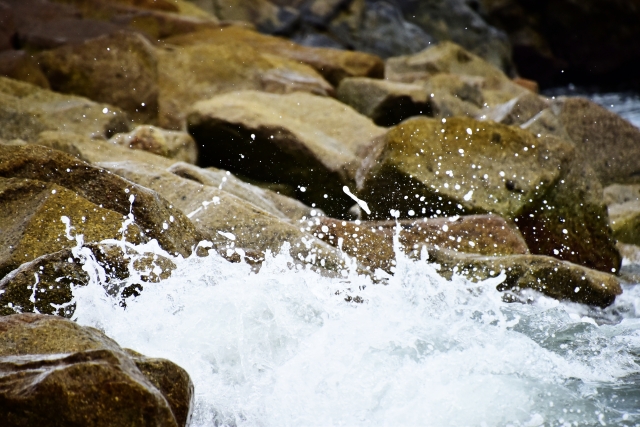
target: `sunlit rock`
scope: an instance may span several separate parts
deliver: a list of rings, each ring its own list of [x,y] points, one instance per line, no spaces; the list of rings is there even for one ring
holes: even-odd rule
[[[198,143],[201,165],[220,167],[258,180],[289,184],[296,187],[296,197],[307,204],[314,204],[331,215],[344,215],[354,202],[343,192],[343,185],[351,185],[357,168],[372,139],[382,135],[385,128],[378,127],[368,118],[359,114],[351,108],[330,98],[323,98],[304,93],[280,95],[246,91],[221,96],[195,104],[188,117],[188,129]]]
[[[261,52],[265,52],[305,64],[313,68],[332,84],[337,86],[345,77],[363,77],[382,78],[384,70],[384,64],[381,59],[373,55],[362,52],[302,46],[283,38],[265,35],[240,26],[229,26],[224,28],[199,31],[165,39],[165,43],[183,46],[198,44],[235,44],[240,43],[253,47]]]
[[[157,49],[160,93],[159,102],[159,125],[166,128],[182,129],[186,112],[195,102],[207,99],[220,94],[245,90],[257,90],[274,93],[308,92],[320,95],[326,95],[333,92],[333,87],[314,69],[302,63],[263,51],[241,42],[222,44],[198,44],[183,46],[167,46]]]
[[[127,179],[156,191],[184,213],[203,234],[208,234],[215,247],[223,254],[243,253],[250,251],[263,257],[266,252],[278,253],[285,243],[290,243],[291,253],[295,260],[321,268],[335,271],[341,268],[342,259],[335,249],[316,239],[310,234],[254,205],[216,187],[202,185],[152,165],[129,162],[118,163],[102,164],[102,166]]]
[[[592,170],[577,159],[573,144],[551,136],[537,138],[527,131],[499,124],[463,118],[443,120],[417,118],[406,121],[390,130],[372,151],[358,172],[358,196],[367,202],[372,212],[370,218],[410,217],[412,213],[419,216],[494,213],[515,222],[533,253],[553,256],[603,271],[619,268],[620,258],[613,243],[601,187]]]
[[[135,128],[134,130],[128,133],[122,133],[114,135],[108,142],[133,149],[147,151],[151,153],[179,161],[190,163],[195,163],[197,160],[198,152],[196,144],[192,137],[184,131],[171,131],[148,125],[144,125]]]
[[[531,92],[527,92],[503,104],[500,104],[482,113],[482,119],[490,120],[508,125],[515,125],[519,126],[524,124],[533,118],[546,108],[550,106],[550,100]]]
[[[130,119],[120,109],[104,104],[99,104],[84,98],[68,95],[64,95],[49,91],[30,84],[0,77],[0,138],[7,140],[15,139],[32,140],[42,131],[51,130],[76,133],[98,138],[107,138],[118,132],[126,132],[130,130]]]
[[[483,255],[500,255],[525,254],[529,252],[523,237],[515,227],[500,217],[493,215],[473,215],[448,218],[424,218],[412,220],[390,221],[342,221],[326,217],[315,218],[309,231],[319,238],[332,245],[341,248],[346,253],[373,270],[380,268],[390,272],[395,264],[396,256],[392,238],[397,234],[402,250],[407,253],[420,253],[423,247],[433,247]]]
[[[158,65],[152,45],[141,35],[124,32],[120,32],[115,34],[92,39],[79,44],[64,46],[38,54],[36,58],[48,80],[52,89],[58,92],[83,96],[98,102],[114,105],[127,112],[135,121],[148,123],[157,121],[158,110]]]
[[[0,177],[38,180],[64,187],[94,204],[118,213],[123,218],[131,214],[147,238],[157,240],[162,248],[171,253],[179,253],[185,256],[190,255],[194,246],[205,237],[196,230],[190,220],[157,193],[137,185],[105,170],[91,165],[67,154],[37,145],[5,146],[0,151]]]
[[[176,265],[170,260],[159,254],[148,252],[141,252],[123,243],[85,243],[80,247],[76,243],[73,247],[44,255],[23,264],[0,280],[0,315],[31,312],[56,315],[71,318],[76,307],[73,301],[72,287],[88,285],[92,280],[100,280],[108,294],[121,299],[120,305],[126,305],[126,298],[139,295],[147,284],[154,283],[169,277]]]
[[[135,425],[177,427],[186,425],[193,392],[193,386],[187,373],[180,367],[166,360],[150,359],[138,354],[130,355],[115,342],[96,329],[82,326],[60,317],[31,314],[19,314],[0,318],[0,376],[3,386],[0,392],[0,411],[3,415],[3,425],[9,427],[29,425],[48,426],[66,425],[125,426]]]

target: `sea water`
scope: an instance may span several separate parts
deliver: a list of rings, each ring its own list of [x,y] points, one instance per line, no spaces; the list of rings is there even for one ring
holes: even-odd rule
[[[230,263],[212,251],[208,257],[173,258],[177,268],[167,280],[147,285],[138,297],[127,299],[126,308],[106,292],[99,274],[92,274],[92,283],[74,290],[77,323],[97,327],[123,345],[149,356],[168,358],[187,370],[196,386],[192,426],[627,426],[640,426],[640,287],[625,285],[623,294],[608,309],[595,309],[576,304],[562,303],[531,292],[528,304],[504,302],[496,287],[502,276],[476,284],[456,276],[449,282],[438,275],[438,266],[397,255],[396,273],[377,281],[350,271],[343,277],[326,277],[301,266],[284,251],[268,256],[258,273],[245,263]],[[147,245],[138,249],[165,254],[157,246]],[[100,269],[87,257],[87,269]]]

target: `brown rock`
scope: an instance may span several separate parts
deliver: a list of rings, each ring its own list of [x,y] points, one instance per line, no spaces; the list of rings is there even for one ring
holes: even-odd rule
[[[161,380],[157,379],[159,372],[149,372],[149,379],[136,365],[158,364],[155,360],[139,357],[135,361],[112,340],[96,329],[79,326],[73,322],[58,317],[32,314],[19,314],[0,318],[0,396],[0,411],[3,415],[3,425],[14,427],[30,425],[46,426],[71,425],[116,426],[150,426],[179,427],[177,419],[184,420],[184,408],[189,406],[192,394],[190,381],[182,369],[168,361],[162,361],[166,365]],[[183,393],[179,405],[172,405],[154,383],[164,384],[174,380],[182,381],[173,388],[184,387],[190,392]]]
[[[72,287],[90,284],[91,277],[83,268],[85,264],[89,264],[89,268],[103,268],[105,289],[110,295],[121,298],[121,305],[126,304],[126,298],[133,295],[138,296],[147,283],[154,283],[169,277],[176,265],[169,259],[159,255],[150,253],[141,253],[129,247],[124,250],[120,245],[100,243],[101,244],[86,244],[81,248],[66,249],[44,255],[23,264],[0,280],[0,316],[18,313],[35,312],[43,314],[52,314],[69,318],[73,316],[76,307],[72,300]],[[92,264],[90,259],[95,259],[98,265]],[[88,259],[87,249],[93,258]],[[128,284],[122,284],[129,278]]]
[[[216,45],[241,43],[252,47],[260,51],[284,57],[310,66],[323,76],[327,81],[336,86],[346,77],[363,77],[382,78],[384,71],[384,64],[381,59],[373,55],[362,52],[302,46],[282,38],[260,34],[254,31],[236,26],[230,26],[221,29],[200,31],[166,39],[166,43],[184,46],[203,43]]]
[[[214,166],[240,173],[251,178],[297,186],[296,197],[307,204],[315,204],[332,216],[343,215],[354,203],[343,191],[343,186],[352,183],[356,168],[360,161],[359,153],[365,151],[371,140],[383,134],[384,130],[345,105],[329,98],[323,98],[303,93],[280,95],[246,91],[239,93],[220,96],[195,104],[188,118],[188,129],[200,146],[200,165]]]
[[[537,82],[533,80],[526,79],[521,77],[517,77],[513,79],[514,83],[525,88],[534,93],[539,93],[539,86]]]
[[[493,213],[516,222],[532,253],[553,256],[603,271],[619,268],[620,258],[614,246],[602,197],[602,189],[592,170],[577,159],[573,159],[574,151],[572,144],[553,137],[536,138],[527,131],[490,122],[481,122],[464,118],[453,118],[443,121],[416,118],[406,121],[392,129],[364,162],[357,179],[359,197],[369,203],[373,218],[390,218],[390,210],[396,210],[399,217],[460,214]]]
[[[529,121],[538,115],[542,111],[550,106],[550,102],[545,98],[532,93],[525,93],[503,104],[498,105],[482,113],[482,120],[489,120],[509,125],[519,126],[524,124],[523,128],[529,128],[532,133],[537,129],[530,128],[530,125],[524,125]],[[556,135],[558,134],[554,132],[544,132]]]
[[[40,132],[47,130],[54,130],[82,134],[90,137],[107,138],[116,133],[129,131],[130,121],[122,111],[108,105],[96,103],[84,98],[74,96],[58,94],[26,83],[0,77],[0,138],[7,140],[15,139],[34,140]]]
[[[132,131],[128,133],[120,133],[113,136],[108,142],[133,149],[147,151],[154,154],[179,161],[190,163],[196,163],[198,155],[198,150],[195,142],[191,136],[185,132],[179,131],[169,131],[154,126],[145,125],[137,127]]]
[[[93,203],[126,216],[131,213],[148,238],[157,239],[161,247],[171,253],[178,253],[189,257],[194,246],[204,238],[194,227],[190,220],[156,193],[152,191],[134,184],[104,170],[90,165],[64,153],[36,145],[26,146],[5,146],[0,152],[0,177],[34,179],[57,184],[74,192]]]
[[[249,22],[255,25],[261,32],[277,34],[285,34],[298,22],[298,12],[294,9],[287,7],[281,7],[268,0],[213,0],[215,15],[224,20]]]
[[[9,50],[13,48],[13,46],[16,28],[12,10],[8,5],[2,3],[0,6],[0,51]]]
[[[0,75],[2,76],[32,84],[46,89],[50,89],[49,83],[35,59],[24,51],[9,50],[0,53]]]
[[[159,65],[160,106],[159,121],[160,126],[173,129],[181,129],[184,125],[185,111],[198,101],[210,98],[216,95],[243,90],[258,90],[275,93],[307,92],[319,95],[325,95],[333,93],[333,87],[312,68],[299,62],[264,52],[243,43],[217,45],[199,44],[181,47],[167,47],[157,50]]]
[[[120,32],[111,35],[89,40],[80,44],[66,46],[40,53],[36,58],[48,79],[52,89],[59,92],[83,96],[101,102],[117,106],[127,112],[135,120],[141,122],[156,122],[158,109],[157,61],[152,47],[142,36],[132,33]]]

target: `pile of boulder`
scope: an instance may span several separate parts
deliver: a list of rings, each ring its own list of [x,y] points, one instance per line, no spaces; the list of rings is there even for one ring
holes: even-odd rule
[[[540,96],[535,82],[512,77],[503,33],[483,23],[471,2],[453,2],[455,9],[439,9],[430,2],[320,1],[217,1],[188,3],[181,0],[73,0],[1,0],[0,5],[0,155],[0,316],[0,419],[3,425],[187,425],[193,388],[187,374],[172,363],[125,350],[98,331],[73,324],[73,287],[86,285],[96,278],[83,265],[91,258],[101,272],[101,285],[122,304],[172,274],[178,258],[218,253],[231,262],[247,262],[257,271],[267,255],[288,248],[295,268],[308,268],[328,276],[344,277],[350,267],[379,281],[395,271],[397,251],[438,264],[444,278],[460,275],[477,282],[503,274],[505,279],[499,286],[507,301],[518,301],[526,288],[563,301],[606,307],[622,292],[621,283],[640,279],[640,129],[586,99]],[[374,38],[384,33],[402,32],[403,36]],[[47,418],[53,407],[59,418]],[[460,24],[474,30],[460,33]]]

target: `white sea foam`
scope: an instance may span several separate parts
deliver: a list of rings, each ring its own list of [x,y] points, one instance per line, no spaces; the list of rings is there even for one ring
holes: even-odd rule
[[[187,369],[195,384],[196,402],[192,426],[234,425],[239,426],[457,426],[638,425],[640,421],[640,319],[640,292],[630,287],[612,309],[595,311],[582,306],[563,304],[538,296],[534,304],[506,304],[494,287],[500,278],[476,285],[458,277],[449,282],[439,277],[435,266],[398,257],[395,275],[389,277],[387,284],[373,284],[370,279],[353,274],[342,279],[324,277],[310,271],[289,269],[292,259],[284,253],[268,258],[258,274],[245,264],[231,264],[214,253],[204,258],[175,259],[178,268],[167,281],[146,285],[140,296],[127,301],[126,309],[106,294],[96,278],[91,285],[74,290],[77,307],[75,318],[79,323],[100,328],[123,345],[150,356],[167,358]],[[352,302],[357,295],[363,303]]]

